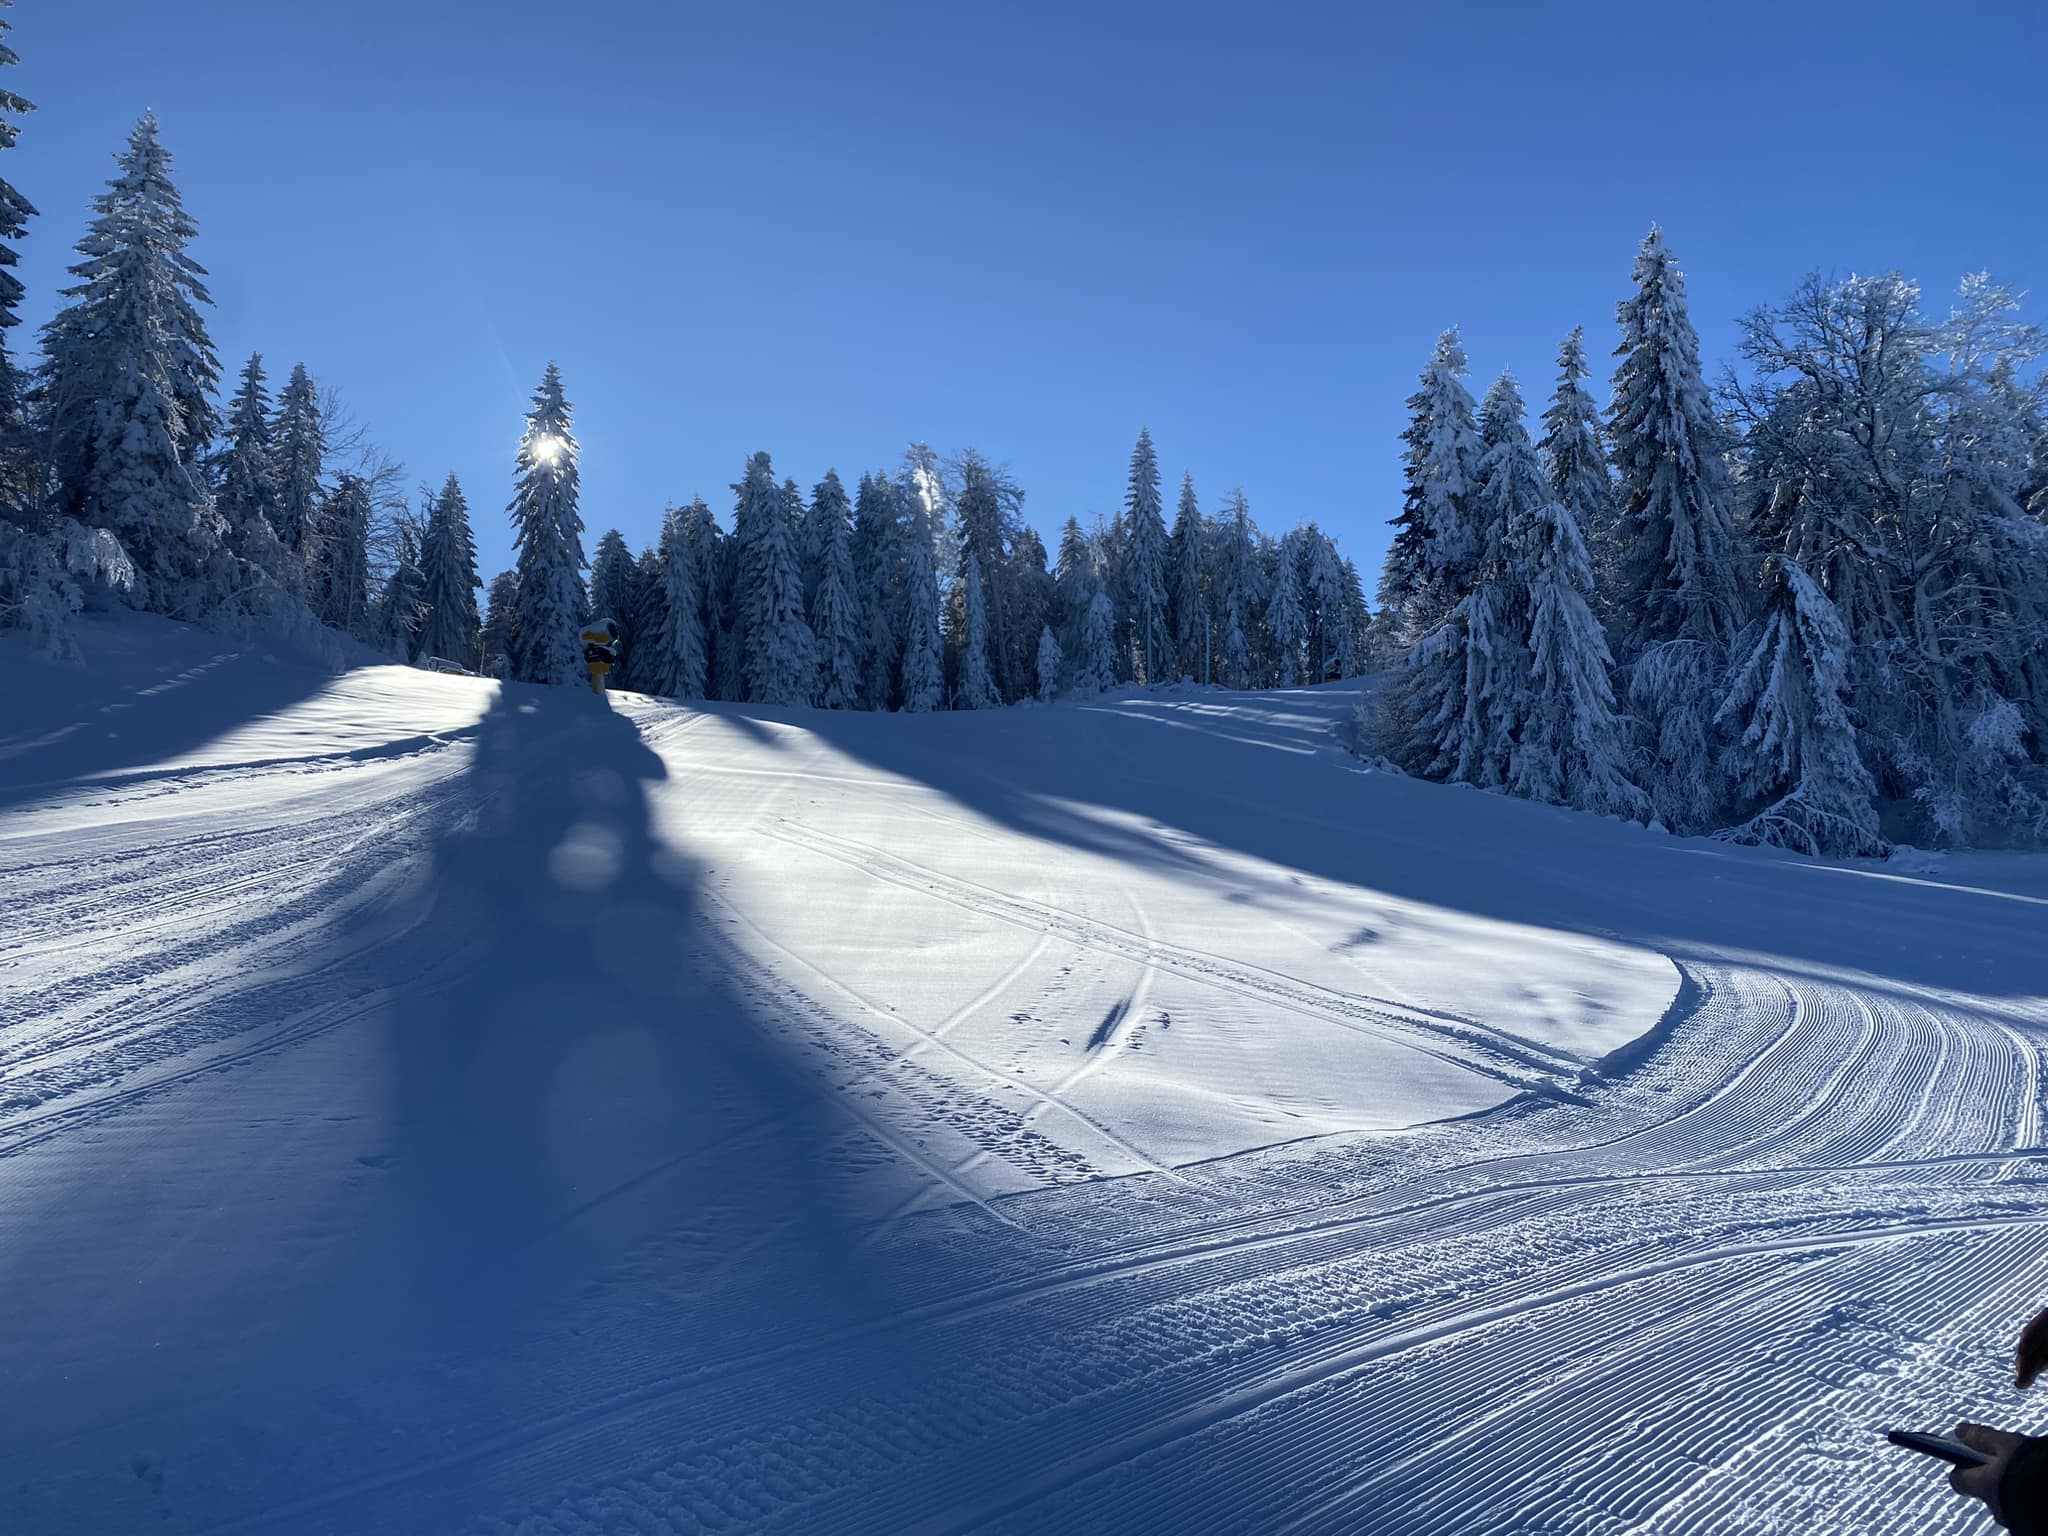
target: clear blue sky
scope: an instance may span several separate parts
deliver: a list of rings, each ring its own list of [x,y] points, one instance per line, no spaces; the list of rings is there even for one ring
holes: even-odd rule
[[[1940,302],[1961,272],[1987,267],[2023,287],[2048,282],[2048,201],[2040,78],[2048,31],[2042,4],[1465,4],[945,3],[447,0],[18,0],[9,84],[39,103],[5,172],[39,207],[22,264],[38,324],[125,130],[146,107],[159,112],[219,301],[213,330],[229,372],[260,348],[278,378],[298,359],[333,383],[418,480],[459,472],[470,494],[486,575],[510,562],[504,505],[522,409],[547,360],[559,359],[580,418],[587,523],[651,540],[664,503],[702,492],[725,517],[745,455],[763,447],[800,483],[894,461],[912,437],[949,452],[971,445],[1013,469],[1039,527],[1115,507],[1136,430],[1149,423],[1170,479],[1189,467],[1207,506],[1239,484],[1268,528],[1317,517],[1373,576],[1397,496],[1402,402],[1440,327],[1462,324],[1478,390],[1510,366],[1539,410],[1559,337],[1581,322],[1604,354],[1637,239],[1662,222],[1687,271],[1711,366],[1727,356],[1733,318],[1813,270],[1906,269]]]

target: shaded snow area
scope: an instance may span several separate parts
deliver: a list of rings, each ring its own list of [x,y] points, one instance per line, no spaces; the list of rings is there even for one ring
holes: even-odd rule
[[[1829,867],[1374,773],[1341,750],[1356,689],[1141,694],[976,715],[873,717],[587,696],[374,666],[335,676],[168,623],[90,623],[83,671],[0,654],[0,1527],[10,1533],[1321,1532],[1968,1532],[1985,1528],[1929,1464],[1882,1446],[1882,1427],[2029,1418],[2006,1384],[2010,1338],[2040,1302],[2048,1223],[2040,1112],[2048,985],[2048,862],[1985,856]]]

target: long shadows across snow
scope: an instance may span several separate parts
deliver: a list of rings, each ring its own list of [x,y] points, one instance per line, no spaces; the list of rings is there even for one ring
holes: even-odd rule
[[[1291,870],[1487,918],[1634,942],[1677,956],[1743,954],[1792,972],[1834,973],[1997,996],[2039,997],[2048,987],[2048,905],[2039,898],[1668,837],[1586,815],[1370,771],[1338,746],[1358,694],[1351,687],[1260,694],[1125,695],[1083,705],[919,719],[808,711],[800,723],[839,751],[940,791],[975,812],[1033,837],[1153,868],[1173,877],[1228,885],[1234,876],[1215,869],[1172,831]]]
[[[175,759],[239,726],[304,700],[331,680],[331,672],[264,653],[263,647],[143,615],[122,615],[119,621],[98,620],[89,625],[90,664],[58,662],[24,654],[26,647],[12,647],[6,678],[0,685],[0,811],[82,779]]]
[[[252,970],[232,998],[237,1015],[279,1021],[208,1069],[108,1101],[88,1124],[0,1162],[8,1327],[0,1342],[0,1463],[11,1469],[0,1524],[19,1531],[448,1530],[688,1452],[725,1466],[751,1438],[796,1436],[802,1416],[878,1394],[913,1404],[958,1348],[886,1326],[904,1308],[975,1272],[974,1219],[939,1217],[957,1246],[923,1250],[914,1266],[872,1243],[874,1217],[902,1200],[901,1180],[878,1199],[869,1181],[891,1163],[827,1083],[781,1041],[779,1020],[700,936],[699,867],[651,834],[647,792],[665,770],[628,721],[577,691],[506,687],[477,724],[467,780],[422,779],[440,823],[394,894],[362,904],[289,964]],[[793,1363],[761,1373],[743,1362],[792,1355]]]

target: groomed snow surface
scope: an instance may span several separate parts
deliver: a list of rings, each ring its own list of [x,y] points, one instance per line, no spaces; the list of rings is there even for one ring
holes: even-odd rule
[[[245,644],[132,617],[92,626],[85,671],[0,654],[0,1520],[6,1532],[1337,1532],[1966,1532],[1988,1524],[1880,1430],[2031,1418],[2006,1375],[2011,1336],[2048,1296],[2041,1092],[2048,995],[2048,860],[1983,857],[1830,868],[1374,773],[1341,750],[1356,691],[1162,692],[976,715],[881,717],[611,699],[375,666],[332,677]]]

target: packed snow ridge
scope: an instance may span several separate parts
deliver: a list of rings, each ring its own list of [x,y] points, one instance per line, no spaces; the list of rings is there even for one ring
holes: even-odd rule
[[[2048,1239],[2039,1175],[2048,860],[1992,854],[1899,864],[1815,863],[1375,771],[1347,749],[1364,684],[1254,692],[1130,690],[1043,708],[911,717],[591,695],[380,666],[333,675],[153,618],[88,621],[86,671],[6,654],[22,703],[0,730],[0,1268],[0,1462],[8,1530],[317,1531],[1965,1531],[1970,1511],[1874,1431],[1988,1410]]]

